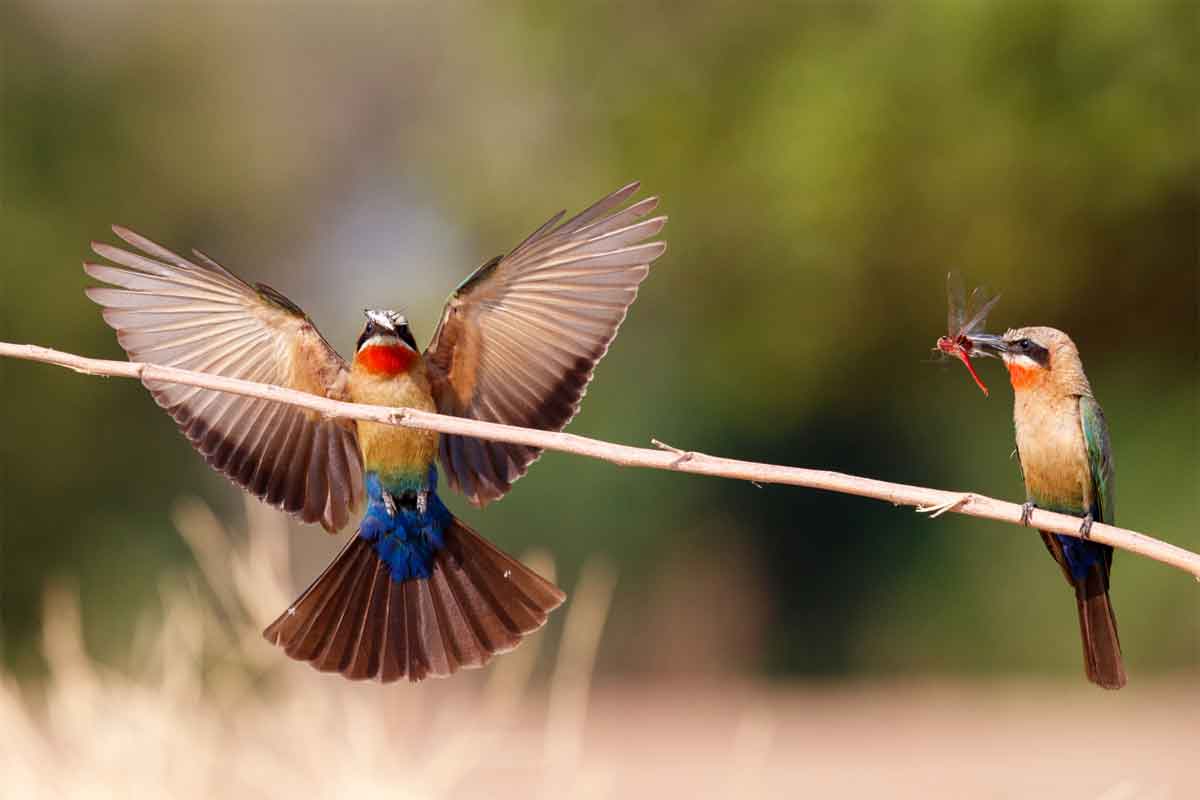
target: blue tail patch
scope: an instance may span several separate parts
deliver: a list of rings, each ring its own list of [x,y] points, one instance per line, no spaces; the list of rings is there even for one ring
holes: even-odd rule
[[[434,554],[443,547],[443,533],[452,516],[436,494],[437,470],[432,466],[424,486],[417,482],[384,481],[376,472],[367,472],[365,476],[368,504],[358,535],[372,543],[377,553],[388,565],[394,581],[402,581],[411,578],[429,578],[432,572]]]
[[[1054,534],[1061,544],[1064,556],[1073,578],[1078,581],[1086,579],[1091,567],[1103,559],[1103,546],[1074,537]]]

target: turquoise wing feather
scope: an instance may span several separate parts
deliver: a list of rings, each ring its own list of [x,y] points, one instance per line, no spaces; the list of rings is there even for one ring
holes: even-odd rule
[[[1081,396],[1079,401],[1081,422],[1084,436],[1087,445],[1092,481],[1093,497],[1091,513],[1096,521],[1113,525],[1115,521],[1115,503],[1114,468],[1108,427],[1103,411],[1095,399],[1089,396]]]

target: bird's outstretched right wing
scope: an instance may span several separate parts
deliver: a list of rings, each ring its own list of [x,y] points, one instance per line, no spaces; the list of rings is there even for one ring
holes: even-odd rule
[[[667,217],[644,218],[658,206],[654,196],[620,209],[640,185],[632,182],[560,225],[561,211],[505,256],[490,260],[463,282],[449,300],[425,356],[434,397],[440,412],[469,418],[556,431],[562,429],[576,413],[597,362],[605,354],[652,263],[667,248],[664,241],[645,241],[661,232]],[[540,449],[453,435],[440,436],[440,459],[450,485],[460,489],[477,506],[502,497],[540,454]]]
[[[131,360],[198,371],[282,386],[345,401],[346,365],[296,305],[267,285],[251,286],[198,251],[191,262],[125,228],[114,226],[113,230],[133,251],[93,242],[93,252],[113,263],[84,263],[85,272],[113,286],[87,288],[88,297],[103,307],[103,315]],[[362,461],[353,422],[329,419],[294,406],[147,378],[144,383],[210,465],[259,498],[333,532],[344,526],[363,493]]]

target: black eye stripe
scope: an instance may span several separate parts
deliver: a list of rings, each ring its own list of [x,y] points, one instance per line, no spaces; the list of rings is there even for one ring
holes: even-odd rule
[[[362,348],[363,344],[375,333],[375,327],[373,322],[369,321],[358,339],[356,346],[356,351]]]
[[[396,332],[400,339],[415,351],[417,350],[417,346],[409,328],[407,324],[403,324],[397,328]]]
[[[1048,367],[1050,360],[1049,350],[1036,342],[1028,338],[1023,338],[1007,342],[1009,352],[1027,357],[1043,367]]]

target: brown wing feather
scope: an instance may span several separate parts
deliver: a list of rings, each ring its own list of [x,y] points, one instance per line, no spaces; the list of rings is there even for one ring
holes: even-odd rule
[[[297,306],[269,286],[252,287],[203,254],[195,252],[196,264],[124,228],[112,228],[134,251],[96,242],[92,250],[112,263],[84,263],[86,273],[112,286],[88,288],[87,295],[104,308],[103,315],[132,361],[155,363],[288,387],[337,399],[349,399],[344,388],[348,368]],[[271,402],[162,381],[148,380],[144,383],[210,465],[263,500],[334,532],[344,526],[362,494],[362,466],[353,423],[324,419],[311,412]]]
[[[644,218],[657,207],[657,197],[620,208],[640,186],[634,182],[559,225],[563,213],[554,216],[508,255],[485,264],[460,286],[448,303],[425,357],[437,407],[444,413],[476,419],[551,430],[561,430],[575,415],[597,363],[607,350],[653,261],[665,251],[665,242],[646,242],[662,230],[667,217]],[[474,504],[483,505],[504,495],[540,454],[540,449],[443,434],[440,440],[440,459],[450,485],[463,491]]]

